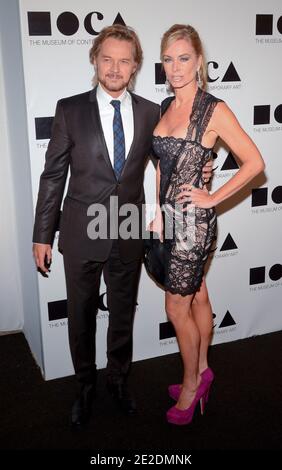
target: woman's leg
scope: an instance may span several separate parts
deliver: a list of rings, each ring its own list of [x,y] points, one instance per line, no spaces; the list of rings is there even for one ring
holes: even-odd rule
[[[166,310],[169,320],[173,323],[176,333],[184,368],[183,385],[176,407],[180,409],[186,409],[191,405],[200,382],[199,367],[200,333],[197,325],[191,313],[191,303],[194,295],[190,295],[183,297],[177,294],[172,294],[166,291]]]
[[[209,346],[211,341],[213,330],[212,308],[209,299],[208,292],[205,279],[203,279],[200,290],[196,293],[194,297],[191,305],[192,315],[200,334],[200,341],[199,364],[199,372],[202,373],[208,366],[207,355]]]

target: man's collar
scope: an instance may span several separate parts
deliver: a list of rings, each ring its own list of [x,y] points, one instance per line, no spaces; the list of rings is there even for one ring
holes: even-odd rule
[[[107,93],[101,85],[102,84],[98,84],[97,89],[97,98],[102,106],[106,106],[110,104],[110,103],[113,99],[121,101],[121,103],[125,103],[130,97],[130,95],[127,90],[128,89],[124,89],[123,91],[118,97],[114,98],[108,93]]]

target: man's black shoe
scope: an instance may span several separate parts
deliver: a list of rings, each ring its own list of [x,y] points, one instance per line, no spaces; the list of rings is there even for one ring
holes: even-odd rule
[[[125,383],[112,383],[108,381],[107,384],[107,388],[109,392],[119,407],[125,414],[130,415],[135,414],[137,409],[135,401],[131,396],[129,392]]]
[[[71,412],[71,424],[73,428],[77,427],[78,428],[86,424],[89,420],[91,415],[93,399],[95,394],[95,386],[92,384],[86,384],[82,385],[79,393],[76,399],[73,404]]]

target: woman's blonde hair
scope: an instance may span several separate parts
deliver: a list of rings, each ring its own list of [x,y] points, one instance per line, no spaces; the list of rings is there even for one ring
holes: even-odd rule
[[[201,88],[205,89],[207,84],[207,74],[206,67],[205,56],[202,43],[198,33],[191,25],[175,24],[166,31],[163,35],[161,42],[161,57],[162,63],[165,50],[175,41],[181,39],[185,39],[190,42],[196,53],[197,57],[202,57],[202,60],[200,68],[198,72],[199,74],[199,80],[201,83]]]

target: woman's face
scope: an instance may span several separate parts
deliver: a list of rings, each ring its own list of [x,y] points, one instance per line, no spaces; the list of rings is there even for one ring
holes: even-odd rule
[[[175,89],[182,88],[196,80],[196,73],[201,64],[201,57],[197,57],[196,53],[190,41],[183,39],[179,39],[170,44],[163,54],[163,64],[167,79],[172,87]]]

